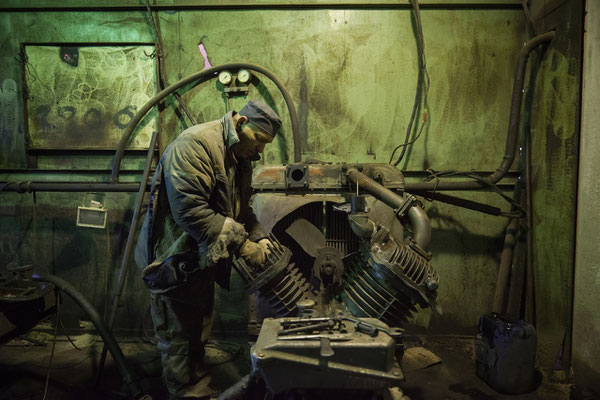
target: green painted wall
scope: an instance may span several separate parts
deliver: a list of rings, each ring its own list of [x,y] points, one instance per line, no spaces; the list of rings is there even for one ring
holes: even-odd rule
[[[581,69],[583,26],[583,3],[579,1],[554,2],[541,9],[536,19],[536,30],[541,31],[556,30],[556,36],[540,61],[539,56],[532,64],[540,66],[530,85],[535,94],[531,106],[531,164],[533,191],[533,217],[534,245],[533,262],[535,289],[535,318],[538,334],[538,361],[545,372],[555,369],[569,371],[571,355],[571,335],[573,296],[573,271],[575,251],[575,225],[580,126]]]
[[[165,63],[170,83],[204,68],[204,62],[197,45],[201,40],[213,65],[241,61],[261,64],[278,74],[289,89],[298,109],[304,150],[303,157],[335,162],[388,162],[392,147],[403,140],[411,111],[417,75],[416,45],[409,7],[389,6],[374,7],[205,9],[161,10],[159,14],[166,54]],[[431,7],[421,10],[431,88],[429,94],[430,124],[400,167],[413,173],[429,168],[492,171],[499,165],[503,153],[515,60],[525,37],[525,21],[522,11],[513,4],[493,7]],[[103,170],[94,176],[3,173],[1,180],[107,180],[112,156],[99,154],[43,155],[27,156],[24,145],[23,108],[19,43],[29,42],[154,42],[147,16],[144,10],[74,11],[13,11],[0,13],[0,54],[3,107],[0,166],[4,168],[22,168],[28,165],[56,169],[90,168]],[[32,228],[27,226],[33,212],[31,195],[3,194],[1,207],[2,255],[21,263],[35,262],[39,267],[75,281],[102,308],[102,273],[107,266],[113,288],[130,220],[134,194],[107,194],[106,201],[110,211],[110,262],[106,262],[106,234],[74,227],[75,209],[83,194],[38,194],[36,208],[38,241],[34,252]],[[490,309],[506,220],[436,203],[426,203],[434,228],[430,250],[441,279],[439,301],[446,313],[437,317],[426,311],[418,315],[416,322],[436,332],[474,332],[479,316]],[[283,134],[265,152],[265,163],[281,163],[293,158],[291,128],[282,97],[266,78],[259,76],[261,84],[250,88],[249,98],[265,98],[283,115]],[[215,80],[186,91],[183,97],[199,122],[221,117],[227,107]],[[126,293],[127,312],[122,312],[117,326],[135,329],[140,326],[142,311],[146,309],[146,292],[135,274]],[[221,327],[242,326],[245,322],[236,302],[243,298],[241,291],[221,295]],[[171,100],[162,114],[161,132],[165,144],[189,124],[176,113]],[[456,194],[508,208],[496,195],[488,193]],[[123,169],[139,170],[143,164],[143,156],[127,157]],[[247,98],[232,99],[230,107],[239,108]],[[140,179],[130,173],[126,179]]]

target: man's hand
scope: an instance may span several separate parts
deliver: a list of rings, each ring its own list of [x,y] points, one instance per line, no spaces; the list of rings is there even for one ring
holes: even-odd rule
[[[226,217],[222,228],[219,234],[213,243],[209,245],[204,259],[211,264],[215,264],[221,259],[227,259],[230,255],[230,251],[239,248],[245,242],[248,235],[245,230],[242,224],[237,222],[230,217]]]
[[[264,246],[258,243],[248,240],[246,240],[240,249],[239,253],[240,257],[244,259],[247,263],[254,267],[258,267],[262,266],[266,262],[268,254],[265,250],[266,244]]]
[[[261,239],[258,243],[262,248],[265,253],[267,258],[270,256],[271,252],[270,246],[272,247],[273,245],[269,239],[265,238],[266,239]]]

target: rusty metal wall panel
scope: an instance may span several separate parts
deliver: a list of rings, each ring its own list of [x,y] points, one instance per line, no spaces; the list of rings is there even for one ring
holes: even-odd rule
[[[30,149],[115,149],[124,130],[138,109],[156,94],[155,68],[153,54],[155,48],[151,45],[127,46],[79,46],[75,44],[61,44],[60,46],[36,45],[25,45],[23,57],[28,136]],[[133,149],[147,148],[153,130],[157,130],[155,116],[140,127],[129,147]]]

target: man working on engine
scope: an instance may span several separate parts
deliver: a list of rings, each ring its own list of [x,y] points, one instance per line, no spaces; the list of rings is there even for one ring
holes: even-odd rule
[[[228,289],[232,256],[239,256],[252,266],[259,267],[265,263],[269,253],[266,236],[250,207],[252,161],[258,159],[266,144],[272,142],[281,125],[281,120],[270,107],[259,101],[250,101],[238,113],[231,111],[219,120],[194,126],[186,130],[166,148],[153,177],[149,209],[144,222],[136,250],[136,261],[142,269],[142,276],[151,293],[151,311],[163,368],[163,375],[171,398],[200,398],[211,394],[208,384],[210,380],[207,369],[203,362],[204,348],[211,330],[214,300],[214,281]]]

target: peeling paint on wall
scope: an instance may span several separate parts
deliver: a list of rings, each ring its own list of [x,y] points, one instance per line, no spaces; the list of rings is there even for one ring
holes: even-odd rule
[[[201,41],[198,45],[198,48],[204,60],[204,66],[202,69],[204,70],[212,67],[212,66],[209,60],[208,55],[203,43]]]

